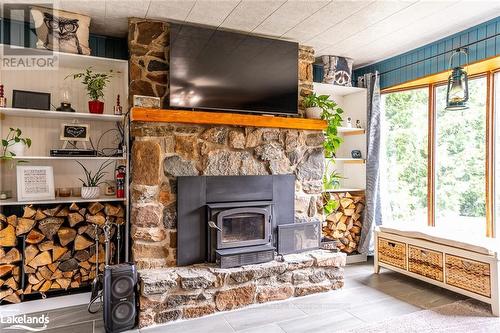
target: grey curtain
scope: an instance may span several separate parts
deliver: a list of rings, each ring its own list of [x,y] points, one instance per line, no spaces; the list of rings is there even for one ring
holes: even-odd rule
[[[360,242],[357,250],[361,253],[373,253],[372,238],[374,227],[382,224],[381,184],[380,167],[381,143],[381,100],[379,78],[379,72],[364,74],[364,84],[367,89],[367,147],[366,170],[367,179],[366,188],[366,204],[364,214],[364,219]]]

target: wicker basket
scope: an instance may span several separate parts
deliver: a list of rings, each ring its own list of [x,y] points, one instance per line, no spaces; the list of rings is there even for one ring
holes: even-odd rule
[[[453,286],[479,294],[487,297],[491,297],[490,272],[490,266],[488,263],[484,263],[447,254],[445,255],[446,270],[446,283]]]
[[[406,245],[407,244],[379,237],[378,240],[378,261],[394,266],[399,268],[406,269]]]
[[[408,271],[439,281],[443,282],[443,254],[439,252],[434,251],[422,248],[412,245],[408,245]]]

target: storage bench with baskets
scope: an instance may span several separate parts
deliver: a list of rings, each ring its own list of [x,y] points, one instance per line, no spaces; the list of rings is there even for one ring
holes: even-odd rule
[[[466,241],[444,237],[434,229],[429,228],[414,230],[383,227],[377,227],[375,234],[375,273],[379,272],[380,267],[384,267],[465,295],[490,304],[494,315],[499,317],[499,267],[495,241],[490,239],[478,242]]]

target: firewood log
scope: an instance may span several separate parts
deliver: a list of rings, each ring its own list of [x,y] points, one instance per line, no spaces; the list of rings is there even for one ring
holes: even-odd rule
[[[36,271],[37,270],[29,266],[25,265],[23,265],[24,271],[26,274],[35,273]]]
[[[96,215],[86,214],[86,218],[85,216],[87,222],[99,225],[104,225],[106,221],[106,217],[105,217],[104,213],[100,212],[99,211]]]
[[[53,273],[47,266],[43,266],[38,269],[39,276],[40,275],[43,279],[44,280],[50,280],[53,274]]]
[[[41,242],[45,237],[43,234],[35,229],[32,229],[28,234],[26,237],[26,238],[25,242],[29,244],[37,244]]]
[[[15,291],[16,290],[18,289],[18,284],[14,279],[14,277],[10,277],[5,281],[4,286],[8,286],[10,288]]]
[[[90,265],[88,261],[82,261],[84,262],[80,262],[79,265],[81,267],[87,270],[88,270],[90,269]]]
[[[34,217],[35,220],[38,221],[45,219],[47,216],[47,214],[46,216],[40,208],[39,209],[38,208]]]
[[[63,272],[71,271],[78,268],[78,262],[76,259],[72,258],[70,259],[60,263],[59,265],[59,269]]]
[[[120,212],[120,206],[115,206],[108,203],[106,203],[104,209],[104,211],[105,215],[110,216],[117,217]]]
[[[71,227],[73,227],[79,223],[83,221],[84,221],[84,217],[77,212],[73,212],[68,214],[68,221]]]
[[[78,211],[80,209],[78,205],[74,202],[69,206],[69,210],[72,211]]]
[[[87,208],[90,213],[90,214],[95,215],[103,209],[105,207],[99,202],[93,202],[89,204]]]
[[[27,284],[29,285],[25,288],[24,293],[25,294],[30,294],[32,291],[32,286],[31,284]]]
[[[26,247],[24,251],[25,258],[25,262],[28,262],[32,260],[39,252],[39,250],[37,246],[35,245],[30,245]]]
[[[61,227],[58,231],[58,235],[60,243],[63,246],[65,246],[74,240],[76,236],[76,232],[75,229],[66,227]]]
[[[75,250],[83,250],[89,247],[94,243],[81,235],[77,235],[75,239],[74,246]]]
[[[52,284],[53,283],[49,280],[47,280],[47,282],[46,280],[38,290],[40,292],[45,292],[49,290]]]
[[[52,251],[52,261],[55,261],[62,257],[68,250],[69,249],[65,247],[55,246]]]
[[[16,248],[11,248],[7,253],[3,253],[3,255],[0,254],[0,264],[8,264],[18,262],[22,259],[20,251]]]
[[[44,251],[39,254],[32,260],[28,263],[28,265],[34,268],[36,268],[40,266],[48,265],[48,264],[52,263],[51,257],[49,251]]]
[[[74,255],[72,256],[76,259],[81,262],[81,261],[85,261],[89,259],[90,257],[90,253],[86,250],[79,250],[81,251],[76,251]]]
[[[43,210],[43,213],[48,216],[50,217],[54,217],[61,209],[61,205],[59,205],[53,208],[49,209],[47,209]]]
[[[8,226],[1,230],[0,231],[0,245],[6,247],[11,247],[16,246],[17,242],[14,225],[13,226],[9,224]]]
[[[22,217],[30,219],[34,217],[36,213],[36,209],[34,209],[32,205],[29,205],[24,207],[24,212]]]
[[[54,272],[53,273],[50,278],[52,280],[56,279],[64,277],[63,276],[63,271],[62,273],[61,269],[58,269]]]
[[[36,291],[38,291],[45,281],[40,281],[38,284],[34,285],[33,285],[32,289]]]
[[[16,265],[8,264],[3,264],[5,265],[0,265],[0,277],[6,276],[7,274],[11,273],[15,266]]]
[[[50,240],[52,241],[46,241],[39,244],[38,243],[38,247],[40,251],[45,251],[52,250],[54,247],[54,241]]]
[[[69,211],[68,207],[64,207],[54,216],[59,217],[67,217],[69,213]]]
[[[72,279],[60,278],[58,279],[56,279],[56,282],[61,286],[59,287],[66,290],[70,286],[71,280]]]
[[[55,272],[58,267],[59,263],[60,262],[54,262],[48,265],[47,266],[51,272]]]
[[[25,218],[20,218],[16,227],[16,236],[18,236],[26,233],[30,231],[34,226],[36,222],[36,221],[31,219]]]
[[[13,226],[14,227],[16,227],[17,223],[17,216],[15,215],[11,215],[7,217],[7,223]]]
[[[15,304],[20,303],[21,301],[20,296],[15,293],[13,291],[13,293],[3,298],[3,301],[6,301]]]
[[[52,240],[54,235],[55,235],[61,226],[64,222],[64,218],[54,217],[48,217],[38,223],[38,227],[40,231],[44,234],[47,239]]]
[[[35,285],[39,283],[41,281],[35,276],[37,275],[31,274],[28,275],[28,280],[29,284]]]
[[[3,222],[6,223],[7,221],[7,219],[5,215],[1,213],[0,214],[0,225],[2,221]]]

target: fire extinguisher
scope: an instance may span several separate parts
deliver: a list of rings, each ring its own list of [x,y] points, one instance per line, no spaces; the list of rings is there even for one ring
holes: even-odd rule
[[[116,170],[115,176],[116,182],[116,197],[119,198],[124,198],[125,196],[125,184],[126,168],[124,165],[120,165]]]

